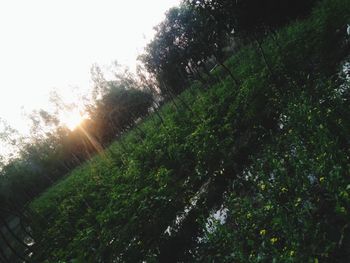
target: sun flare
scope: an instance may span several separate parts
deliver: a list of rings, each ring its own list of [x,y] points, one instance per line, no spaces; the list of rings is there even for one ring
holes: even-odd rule
[[[60,117],[61,121],[68,129],[73,130],[79,126],[83,120],[84,118],[79,111],[71,111],[67,112]]]

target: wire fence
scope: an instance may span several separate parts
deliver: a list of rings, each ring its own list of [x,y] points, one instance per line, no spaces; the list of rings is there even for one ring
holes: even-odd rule
[[[33,249],[34,241],[31,228],[29,226],[29,218],[23,210],[21,213],[6,212],[2,211],[0,218],[0,262],[9,263],[26,262],[30,262],[31,257],[33,254]]]

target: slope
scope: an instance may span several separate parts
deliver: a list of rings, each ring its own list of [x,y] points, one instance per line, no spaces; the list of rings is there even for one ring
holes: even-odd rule
[[[154,114],[102,153],[74,171],[70,176],[50,189],[30,205],[37,215],[32,226],[36,241],[33,262],[193,262],[316,262],[347,261],[349,257],[347,248],[350,241],[348,214],[350,210],[349,145],[349,85],[344,66],[349,54],[349,41],[345,33],[345,26],[350,17],[349,0],[328,0],[321,3],[314,11],[311,17],[303,21],[297,21],[260,41],[249,44],[227,61],[227,65],[239,80],[239,86],[219,68],[213,74],[218,81],[207,90],[197,83],[160,109],[161,120]],[[207,221],[212,213],[224,207],[226,212],[225,220]],[[208,221],[215,226],[208,228]]]

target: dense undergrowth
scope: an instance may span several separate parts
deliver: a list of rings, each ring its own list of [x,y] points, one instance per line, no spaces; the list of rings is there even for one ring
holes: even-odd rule
[[[213,75],[218,81],[206,90],[197,82],[177,98],[162,107],[159,113],[161,118],[154,114],[103,152],[72,172],[70,176],[50,189],[30,205],[37,215],[33,222],[36,244],[33,262],[237,262],[349,262],[350,222],[349,132],[350,128],[349,84],[342,67],[349,54],[349,43],[344,28],[350,17],[350,2],[346,0],[330,0],[322,2],[308,19],[296,22],[268,36],[261,42],[251,42],[226,62],[239,82],[238,86],[219,68]],[[225,223],[214,220],[215,226],[208,228],[208,217],[221,207],[225,207],[227,212]]]

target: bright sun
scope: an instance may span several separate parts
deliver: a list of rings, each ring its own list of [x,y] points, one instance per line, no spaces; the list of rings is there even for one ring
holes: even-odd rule
[[[68,129],[73,130],[80,125],[80,124],[83,120],[84,119],[82,115],[81,115],[79,111],[70,111],[68,112],[67,112],[60,117],[61,121]]]

